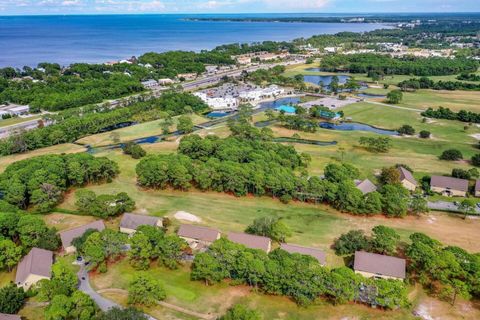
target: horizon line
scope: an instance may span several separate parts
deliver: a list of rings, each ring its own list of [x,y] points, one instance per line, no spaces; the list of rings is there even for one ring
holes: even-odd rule
[[[440,14],[444,15],[453,14],[465,14],[476,15],[480,14],[480,11],[473,12],[469,11],[453,11],[449,12],[443,11],[403,11],[393,12],[389,11],[367,12],[346,12],[316,12],[315,13],[309,12],[218,12],[214,13],[200,12],[142,12],[138,13],[122,12],[100,13],[56,13],[24,14],[20,13],[4,14],[0,14],[0,17],[6,17],[19,16],[23,17],[56,16],[95,16],[118,15],[192,15],[237,15],[260,14],[274,14],[279,15],[283,14],[308,15],[322,14],[326,15],[331,14],[340,15],[338,14],[359,15],[373,15],[377,14],[390,15],[419,14]]]

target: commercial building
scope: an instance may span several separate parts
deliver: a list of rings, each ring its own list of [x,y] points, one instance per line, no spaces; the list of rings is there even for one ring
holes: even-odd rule
[[[230,232],[228,235],[228,239],[233,242],[240,244],[252,249],[259,249],[264,251],[268,253],[271,251],[271,239],[266,237],[248,234],[244,233],[240,233]]]
[[[81,237],[87,230],[91,229],[101,231],[105,229],[104,221],[100,220],[96,221],[76,228],[61,232],[60,235],[62,246],[66,253],[72,253],[76,252],[76,248],[72,245],[72,241],[76,238]]]
[[[468,189],[468,180],[455,178],[451,177],[441,176],[432,176],[430,184],[432,192],[439,193],[446,196],[454,196],[465,197],[467,193]]]
[[[406,269],[406,261],[405,259],[361,251],[355,252],[354,269],[355,273],[360,274],[363,276],[370,278],[370,277],[401,280],[405,279]]]
[[[143,225],[148,225],[157,227],[161,227],[163,226],[161,218],[151,216],[131,214],[132,213],[125,213],[122,218],[120,225],[120,232],[125,233],[130,235],[136,232],[137,228]]]
[[[51,269],[53,262],[53,253],[54,252],[38,248],[32,248],[28,254],[22,259],[18,265],[15,280],[15,282],[18,287],[22,287],[27,290],[41,280],[51,278]]]
[[[197,77],[197,73],[182,73],[177,75],[177,78],[183,81],[188,81],[195,80]]]
[[[235,110],[238,108],[239,104],[238,99],[235,98],[230,96],[222,97],[209,97],[207,93],[203,92],[197,92],[193,94],[198,97],[204,101],[208,106],[215,110]]]
[[[149,80],[141,82],[141,83],[145,88],[150,89],[157,87],[159,84],[156,80],[150,79],[152,80]]]

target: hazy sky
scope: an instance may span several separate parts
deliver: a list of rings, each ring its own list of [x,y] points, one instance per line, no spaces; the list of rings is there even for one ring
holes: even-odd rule
[[[354,13],[359,12],[480,12],[480,0],[0,0],[0,15],[19,14],[70,14],[93,13],[241,13],[264,12],[350,12]]]

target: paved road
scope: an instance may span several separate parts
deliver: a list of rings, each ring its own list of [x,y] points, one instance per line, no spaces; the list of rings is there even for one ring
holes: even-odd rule
[[[79,281],[80,285],[79,286],[79,290],[85,293],[91,297],[102,311],[107,311],[114,307],[122,308],[123,307],[114,302],[110,300],[103,297],[94,290],[91,286],[89,282],[89,276],[86,270],[84,265],[81,265],[80,271],[77,274]],[[146,314],[145,314],[148,320],[158,320]]]
[[[428,202],[428,207],[432,210],[446,211],[457,212],[461,213],[462,212],[458,209],[458,205],[454,204],[453,202],[443,201],[437,201],[435,202]],[[480,209],[477,205],[475,208],[477,213],[480,214]]]

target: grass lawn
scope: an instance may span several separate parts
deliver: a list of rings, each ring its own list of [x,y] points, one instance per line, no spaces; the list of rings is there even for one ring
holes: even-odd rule
[[[285,205],[274,199],[267,197],[245,197],[239,198],[221,193],[195,191],[184,192],[169,190],[146,190],[136,186],[135,166],[138,161],[124,155],[120,151],[111,151],[101,154],[119,163],[121,174],[111,183],[86,187],[98,194],[126,192],[136,201],[137,212],[147,212],[151,215],[172,217],[176,211],[184,210],[198,216],[203,220],[202,224],[216,227],[225,232],[230,231],[241,231],[257,217],[272,215],[284,218],[293,231],[293,235],[289,241],[301,244],[315,246],[327,251],[327,262],[331,265],[340,265],[344,262],[334,255],[329,247],[335,238],[342,233],[355,228],[363,229],[369,231],[374,225],[383,224],[391,226],[398,230],[406,241],[409,234],[415,231],[421,231],[446,243],[459,245],[469,250],[478,251],[478,245],[475,240],[480,221],[465,221],[447,214],[435,213],[435,221],[426,216],[401,219],[387,219],[383,217],[358,217],[339,213],[327,206],[298,203],[293,203]],[[59,207],[75,211],[75,198],[73,192],[66,195],[65,200]]]
[[[467,160],[479,151],[474,146],[478,141],[470,135],[480,132],[479,128],[472,126],[465,132],[463,123],[455,121],[441,120],[436,120],[429,123],[422,123],[422,116],[417,112],[408,110],[391,108],[364,102],[348,105],[342,109],[348,117],[352,117],[353,121],[360,122],[387,129],[396,129],[404,124],[412,125],[417,131],[428,130],[433,134],[431,139],[421,139],[417,137],[392,137],[392,149],[387,153],[378,154],[369,152],[359,146],[358,141],[360,136],[378,136],[375,134],[362,131],[340,131],[324,129],[320,129],[315,133],[299,132],[287,129],[277,125],[272,127],[276,136],[290,137],[295,133],[306,139],[326,141],[337,141],[338,145],[326,146],[318,146],[299,144],[293,144],[298,151],[309,153],[312,157],[312,161],[309,167],[309,172],[313,175],[321,174],[325,165],[329,162],[343,160],[357,166],[365,177],[373,177],[375,173],[383,167],[403,163],[410,165],[416,173],[418,179],[425,174],[449,174],[453,168],[472,168],[467,163],[459,161],[455,162],[442,161],[437,158],[445,150],[451,148],[458,148]]]
[[[31,151],[23,153],[6,156],[0,156],[0,173],[3,172],[6,167],[10,164],[14,162],[33,157],[38,156],[50,154],[75,153],[84,152],[86,149],[82,146],[66,143],[68,144],[62,144],[44,148]]]
[[[94,146],[105,146],[114,143],[112,134],[118,134],[119,142],[124,142],[144,137],[163,134],[161,124],[165,119],[160,119],[158,120],[142,123],[128,127],[85,137],[77,141],[77,143]],[[207,121],[207,119],[201,116],[192,113],[191,117],[194,124],[198,124]],[[178,117],[173,118],[175,124],[171,127],[170,131],[176,130],[176,121]]]
[[[15,280],[15,269],[10,272],[4,271],[0,272],[0,288],[1,288],[7,285],[11,282],[14,282]]]

